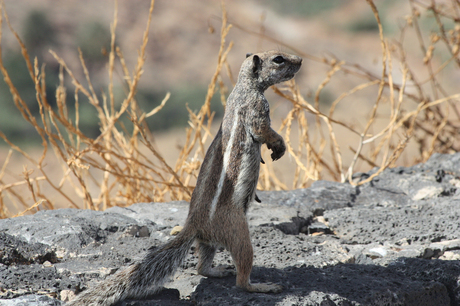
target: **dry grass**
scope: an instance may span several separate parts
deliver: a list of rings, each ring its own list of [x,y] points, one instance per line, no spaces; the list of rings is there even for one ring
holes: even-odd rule
[[[274,87],[275,92],[291,102],[292,108],[281,127],[288,146],[288,150],[296,164],[293,188],[304,188],[313,180],[318,180],[327,175],[335,180],[343,182],[347,181],[354,185],[367,183],[388,167],[393,167],[411,141],[416,146],[418,154],[414,155],[411,163],[425,162],[433,153],[451,153],[460,151],[459,133],[460,123],[460,93],[450,94],[443,88],[443,81],[439,74],[447,67],[458,70],[460,66],[459,48],[460,44],[460,28],[458,24],[460,8],[460,3],[453,1],[449,5],[442,1],[431,1],[428,5],[418,1],[408,0],[412,9],[412,14],[406,17],[406,22],[401,31],[400,40],[392,42],[385,38],[378,11],[373,1],[367,0],[378,23],[382,54],[382,66],[381,75],[375,75],[358,64],[348,63],[336,58],[319,58],[270,38],[266,38],[294,51],[305,58],[323,63],[329,67],[329,71],[316,91],[313,102],[306,101],[293,81],[282,89]],[[334,112],[337,106],[344,98],[352,96],[369,87],[376,88],[376,99],[364,127],[358,130],[352,123],[334,119]],[[347,77],[352,76],[360,80],[360,84],[341,94],[332,104],[327,114],[319,112],[319,97],[321,92],[340,72]],[[421,60],[428,71],[429,78],[420,81],[409,65],[404,47],[404,40],[409,31],[414,31],[424,56]],[[417,21],[420,17],[420,10],[428,11],[434,14],[440,33],[423,33]],[[285,189],[282,183],[277,181],[269,164],[263,167],[260,187],[264,189],[277,189],[281,186]],[[359,161],[368,164],[369,168],[378,167],[377,171],[365,180],[353,180],[354,168]],[[336,128],[344,128],[348,137],[358,136],[358,142],[349,144],[348,148],[343,148],[337,143]],[[450,56],[440,65],[433,57],[433,51],[442,41]],[[300,138],[296,149],[290,143],[291,129],[295,121]],[[355,154],[349,164],[343,164],[342,151],[349,149]],[[401,83],[393,81],[395,57],[400,66]],[[314,132],[308,124],[306,113],[315,114],[315,127]],[[454,29],[447,30],[443,24],[447,21],[455,21],[457,24]],[[385,119],[384,127],[379,129],[381,122],[377,123],[378,116]],[[426,47],[423,34],[429,38],[430,45]],[[389,113],[389,116],[379,115]]]
[[[99,99],[95,92],[83,57],[80,52],[81,66],[86,76],[86,80],[78,80],[61,57],[52,53],[61,68],[59,85],[56,90],[57,109],[50,106],[45,93],[45,71],[36,60],[32,61],[22,41],[11,26],[4,10],[0,13],[0,24],[5,22],[16,37],[35,87],[40,116],[34,117],[12,82],[0,57],[0,69],[14,99],[14,103],[25,119],[36,129],[42,140],[42,155],[34,159],[24,150],[9,141],[0,130],[0,136],[12,148],[0,170],[0,218],[17,216],[43,208],[52,209],[58,206],[49,193],[58,194],[66,207],[85,208],[100,210],[116,205],[125,206],[133,203],[184,199],[189,200],[206,149],[205,142],[213,137],[210,131],[213,118],[210,108],[211,97],[220,89],[224,105],[226,89],[222,80],[225,73],[233,80],[226,58],[233,45],[225,41],[230,28],[224,6],[221,33],[221,43],[215,72],[211,80],[205,101],[201,109],[195,113],[190,110],[190,127],[186,129],[186,140],[175,166],[168,165],[152,143],[152,134],[145,123],[146,118],[157,115],[169,98],[168,93],[160,106],[147,113],[140,110],[136,98],[136,91],[142,72],[154,4],[152,0],[143,39],[136,66],[130,71],[119,48],[115,44],[115,32],[117,24],[117,10],[111,29],[112,36],[108,67],[109,81],[106,95]],[[416,145],[418,153],[411,162],[425,161],[435,152],[451,152],[460,150],[459,133],[460,124],[459,93],[451,94],[444,89],[439,75],[443,69],[459,69],[460,26],[446,30],[445,20],[459,21],[460,4],[455,1],[438,3],[434,0],[426,5],[418,1],[409,0],[413,13],[407,17],[398,42],[390,42],[384,36],[378,12],[373,2],[367,0],[379,26],[382,55],[382,67],[380,75],[374,74],[359,65],[331,57],[319,58],[276,40],[277,44],[292,50],[306,59],[319,62],[330,68],[311,101],[303,97],[294,81],[272,89],[291,103],[291,109],[279,128],[287,143],[288,152],[296,166],[292,180],[292,186],[278,178],[273,164],[268,160],[261,170],[259,189],[286,189],[307,187],[313,181],[326,177],[355,184],[364,184],[385,169],[394,165],[409,144]],[[343,100],[370,88],[375,91],[375,101],[364,126],[358,129],[352,122],[336,119],[334,111]],[[327,114],[319,111],[320,93],[331,84],[331,80],[346,75],[360,80],[358,85],[341,94],[332,104]],[[422,60],[429,76],[426,80],[419,80],[408,63],[403,41],[410,31],[415,34],[424,55]],[[90,103],[98,114],[101,135],[94,139],[80,131],[78,106],[82,103]],[[33,169],[23,168],[23,180],[7,184],[3,180],[14,150],[28,159]],[[439,31],[432,35],[423,32],[418,22],[420,13],[428,10],[435,16]],[[113,75],[116,66],[121,67],[124,75],[125,96],[123,101],[115,101]],[[363,181],[354,181],[353,176],[357,163],[379,168],[375,174]],[[64,78],[70,78],[74,90],[76,117],[69,117]],[[46,167],[45,159],[51,151],[59,161],[62,169],[59,178]],[[449,52],[449,57],[443,63],[433,60],[433,51],[442,43]],[[350,141],[347,148],[340,145],[336,135],[339,128],[355,142]],[[343,160],[343,151],[353,151],[353,158],[348,163]],[[400,82],[394,82],[394,67],[397,62],[399,66]],[[128,130],[119,120],[127,116],[133,124]],[[23,193],[24,187],[28,188],[28,196]],[[425,45],[428,34],[430,43]],[[308,124],[313,117],[315,124]],[[13,203],[7,208],[6,201]],[[299,139],[292,139],[295,133]]]

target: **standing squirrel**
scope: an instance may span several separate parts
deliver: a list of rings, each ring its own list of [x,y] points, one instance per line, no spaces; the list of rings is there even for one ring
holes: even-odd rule
[[[241,67],[237,83],[228,98],[222,124],[206,154],[191,198],[189,213],[182,231],[173,240],[153,250],[149,250],[140,262],[135,263],[93,287],[83,292],[66,305],[110,305],[127,298],[143,298],[160,290],[162,286],[174,273],[183,261],[192,245],[196,240],[199,259],[197,268],[199,274],[210,277],[223,277],[230,273],[223,267],[212,268],[212,263],[217,247],[223,246],[230,252],[237,270],[236,285],[249,292],[277,293],[282,291],[282,286],[270,283],[250,283],[250,275],[253,264],[253,252],[246,215],[249,204],[257,197],[255,193],[258,180],[261,158],[261,145],[265,143],[272,152],[270,157],[275,161],[282,157],[286,149],[283,138],[270,127],[269,105],[264,95],[265,90],[275,84],[292,79],[301,66],[302,61],[300,57],[276,51],[269,51],[255,54],[248,54]]]

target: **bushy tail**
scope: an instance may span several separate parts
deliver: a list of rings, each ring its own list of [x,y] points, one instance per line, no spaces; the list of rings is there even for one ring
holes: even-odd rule
[[[176,270],[185,258],[195,239],[195,234],[189,231],[184,228],[175,239],[160,247],[154,250],[150,250],[140,262],[136,263],[117,273],[92,288],[90,288],[80,294],[73,300],[66,304],[66,306],[88,306],[93,305],[104,306],[108,306],[127,298],[142,298],[157,292],[167,280]]]

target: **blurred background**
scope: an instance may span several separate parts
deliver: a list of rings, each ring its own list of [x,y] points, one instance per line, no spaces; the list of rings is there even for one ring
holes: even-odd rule
[[[318,57],[329,54],[348,62],[356,62],[378,75],[381,69],[381,49],[378,33],[378,27],[371,9],[364,1],[343,1],[339,0],[307,1],[294,0],[282,1],[233,0],[226,3],[230,23],[235,24],[227,39],[235,42],[229,57],[229,62],[235,77],[246,53],[274,49],[292,52],[287,47],[254,34],[260,33]],[[215,69],[220,41],[221,11],[221,1],[200,0],[192,1],[160,1],[156,0],[143,75],[137,97],[139,102],[147,111],[159,104],[167,91],[171,92],[171,97],[161,115],[147,122],[154,131],[166,131],[187,125],[188,114],[184,106],[187,102],[191,109],[197,109],[203,102],[209,81]],[[50,0],[5,0],[5,7],[13,27],[17,31],[32,57],[37,57],[40,64],[45,62],[49,101],[53,104],[53,96],[58,83],[59,65],[48,50],[54,50],[80,79],[84,78],[79,59],[77,48],[81,49],[97,92],[105,91],[108,83],[107,63],[110,46],[110,29],[114,15],[114,0],[91,1],[81,0],[54,1]],[[134,67],[146,22],[150,2],[143,0],[120,0],[118,4],[117,44],[123,52],[129,67]],[[14,83],[33,112],[38,113],[34,87],[17,43],[11,32],[3,24],[2,57]],[[0,129],[14,142],[25,142],[29,144],[39,140],[24,121],[12,102],[12,97],[4,82],[0,80]],[[411,12],[407,1],[376,1],[382,21],[384,31],[387,36],[396,38],[406,15]],[[303,67],[296,79],[303,93],[309,98],[323,80],[328,67],[306,59]],[[97,115],[89,105],[81,104],[81,125],[83,130],[96,136],[99,132]],[[326,107],[341,93],[352,85],[346,78],[341,78],[334,87],[323,91],[320,101]],[[218,117],[222,115],[223,109],[217,95],[211,104]],[[372,105],[376,93],[371,93],[368,100],[356,101],[358,105]],[[423,26],[427,28],[434,27],[433,20],[426,19]],[[450,80],[454,84],[459,81],[458,71]],[[360,116],[359,112],[354,112],[352,116]],[[122,72],[118,70],[118,77],[122,77]],[[229,79],[223,79],[231,86]],[[72,100],[72,90],[68,98]]]
[[[370,5],[365,1],[330,0],[314,1],[292,0],[225,0],[229,23],[233,26],[225,40],[235,43],[228,56],[228,66],[219,80],[228,90],[223,92],[225,98],[231,89],[246,53],[275,49],[298,54],[304,57],[303,67],[295,78],[301,95],[313,105],[316,101],[319,110],[327,113],[334,101],[366,80],[365,74],[380,77],[382,73],[382,47],[378,25]],[[159,114],[145,120],[152,131],[155,145],[169,164],[174,165],[185,139],[184,127],[188,126],[189,115],[185,106],[197,111],[204,101],[210,80],[215,70],[221,38],[222,6],[221,1],[201,0],[156,0],[153,14],[142,77],[138,87],[136,99],[143,111],[148,112],[160,104],[168,91],[171,97]],[[32,58],[37,58],[39,66],[45,65],[47,98],[51,105],[56,103],[55,93],[59,83],[60,66],[49,50],[53,51],[65,61],[76,77],[87,87],[77,48],[82,52],[96,93],[102,99],[107,93],[109,78],[107,68],[115,6],[114,0],[33,0],[4,0],[4,9],[8,14],[11,25],[19,35]],[[431,1],[376,0],[375,4],[378,10],[385,40],[392,55],[390,63],[392,81],[400,85],[403,80],[402,61],[406,64],[423,89],[411,84],[405,90],[406,94],[424,93],[422,99],[429,101],[459,93],[460,76],[458,51],[434,44],[445,38],[440,33],[440,14],[434,14],[428,10]],[[120,47],[129,69],[134,70],[148,17],[150,0],[119,0],[116,30],[116,46]],[[39,116],[35,89],[17,41],[4,21],[2,27],[1,56],[12,81],[33,114]],[[12,143],[28,148],[32,154],[41,141],[36,130],[24,120],[14,103],[8,86],[0,79],[0,129]],[[334,120],[342,120],[359,131],[364,128],[378,96],[378,87],[368,86],[355,94],[344,96],[334,108]],[[81,102],[79,107],[81,131],[94,138],[100,134],[100,123],[92,105]],[[293,106],[268,89],[267,96],[272,108],[273,126],[276,131]],[[460,12],[449,10],[455,18],[446,18],[441,21],[448,38],[457,39],[450,46],[460,43]],[[357,142],[356,135],[341,134],[340,125],[336,130],[338,142],[343,148],[344,165],[349,164],[355,153],[348,146]],[[119,107],[125,94],[122,68],[118,64],[114,71],[114,93]],[[67,109],[70,118],[75,111],[75,93],[68,76],[63,81],[67,89]],[[213,126],[215,132],[223,112],[221,95],[218,91],[212,98],[211,109],[217,114]],[[415,145],[397,161],[398,165],[408,165],[420,160]],[[375,130],[386,125],[392,109],[388,108],[379,112],[376,118]],[[9,170],[5,173],[20,181],[21,157],[13,157],[12,161],[18,175]],[[0,166],[5,162],[9,146],[0,139]],[[349,69],[339,69],[329,78],[333,61],[345,63]],[[294,169],[292,158],[283,158],[281,169]],[[373,165],[365,162],[357,165],[356,171],[368,171]],[[413,101],[405,101],[407,111],[415,109],[419,106]],[[448,8],[452,1],[438,0],[439,9]],[[451,145],[451,153],[459,147],[459,139],[454,139]],[[434,70],[437,84],[428,81]],[[309,124],[314,128],[314,116],[310,115]],[[382,103],[389,105],[391,99],[384,99]],[[361,71],[361,76],[349,71]],[[327,86],[320,85],[327,80]]]

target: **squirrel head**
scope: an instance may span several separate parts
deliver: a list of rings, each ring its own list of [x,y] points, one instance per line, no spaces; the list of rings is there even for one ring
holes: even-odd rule
[[[246,54],[246,59],[243,63],[239,75],[238,80],[244,82],[248,85],[253,85],[264,90],[273,85],[279,83],[292,79],[297,71],[298,73],[303,59],[297,56],[278,51],[268,51],[266,52],[258,53],[254,54],[250,53]]]

